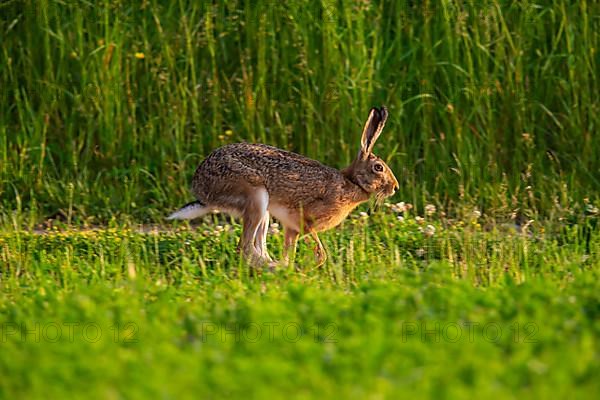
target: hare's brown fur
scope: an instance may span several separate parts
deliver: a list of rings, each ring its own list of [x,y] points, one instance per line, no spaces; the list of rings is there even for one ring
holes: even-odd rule
[[[264,187],[268,193],[270,209],[276,210],[280,208],[296,211],[295,216],[298,221],[293,228],[320,231],[334,227],[342,221],[352,209],[369,198],[369,194],[352,182],[338,170],[324,165],[319,162],[294,153],[263,144],[237,143],[224,146],[211,153],[197,169],[193,179],[192,188],[193,194],[204,204],[212,204],[236,210],[241,214],[246,206],[247,197],[259,187]]]

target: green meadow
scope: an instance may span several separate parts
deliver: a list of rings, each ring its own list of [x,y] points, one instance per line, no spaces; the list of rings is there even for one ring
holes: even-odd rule
[[[600,4],[596,1],[376,1],[356,0],[158,1],[11,0],[0,2],[0,398],[307,398],[341,396],[352,398],[522,398],[590,398],[600,391],[600,158]],[[385,159],[400,181],[400,190],[381,207],[365,203],[337,228],[320,235],[330,258],[316,270],[311,245],[300,241],[294,262],[272,272],[251,270],[236,253],[241,222],[219,214],[191,223],[166,223],[167,214],[193,199],[188,188],[196,166],[214,148],[241,140],[276,145],[342,169],[355,157],[369,107],[386,105],[391,116],[373,152]],[[268,240],[270,254],[281,257],[283,230],[273,219]]]

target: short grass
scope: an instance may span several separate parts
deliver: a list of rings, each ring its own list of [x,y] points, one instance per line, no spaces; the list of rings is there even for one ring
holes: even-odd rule
[[[190,229],[186,224],[172,231],[149,230],[144,232],[132,227],[81,231],[52,229],[44,233],[6,232],[0,236],[1,293],[0,298],[1,355],[0,359],[0,397],[168,398],[187,397],[284,397],[305,398],[341,395],[353,398],[410,397],[450,398],[478,396],[555,398],[592,396],[598,392],[600,319],[600,236],[581,224],[562,229],[561,235],[533,224],[520,233],[508,226],[487,227],[475,214],[470,220],[450,221],[431,215],[422,220],[406,213],[402,222],[388,207],[371,216],[358,214],[322,238],[331,256],[322,269],[314,270],[309,245],[300,244],[295,266],[253,275],[234,252],[241,227],[219,219]],[[281,235],[273,226],[269,244],[272,254],[280,254]]]

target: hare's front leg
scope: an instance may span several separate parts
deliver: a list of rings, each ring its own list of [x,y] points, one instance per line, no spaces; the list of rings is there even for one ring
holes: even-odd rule
[[[284,236],[283,259],[283,263],[288,264],[289,262],[289,257],[290,253],[294,254],[299,233],[298,231],[288,227],[284,227]]]
[[[316,266],[317,268],[322,266],[325,262],[327,258],[327,255],[325,250],[318,236],[316,231],[310,228],[309,233],[312,238],[316,243],[314,250],[315,257],[317,261],[317,265]]]

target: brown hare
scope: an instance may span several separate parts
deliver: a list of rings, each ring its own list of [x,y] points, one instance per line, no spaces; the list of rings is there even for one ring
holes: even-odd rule
[[[254,266],[274,263],[267,252],[266,243],[270,213],[284,226],[284,260],[288,260],[289,252],[294,250],[300,232],[309,234],[316,243],[315,251],[318,267],[325,262],[326,253],[316,233],[335,227],[357,206],[375,195],[378,201],[390,196],[398,189],[398,182],[390,168],[378,157],[372,153],[373,146],[383,130],[388,114],[386,107],[371,109],[363,130],[360,150],[355,160],[346,168],[339,170],[324,165],[319,162],[291,152],[263,144],[237,143],[224,146],[213,151],[196,169],[192,184],[192,192],[197,199],[170,215],[167,219],[194,219],[215,210],[243,217],[243,231],[238,247]]]

